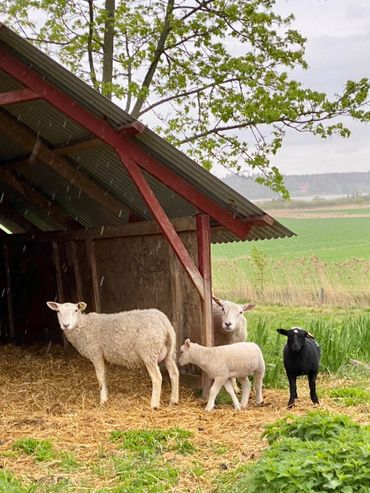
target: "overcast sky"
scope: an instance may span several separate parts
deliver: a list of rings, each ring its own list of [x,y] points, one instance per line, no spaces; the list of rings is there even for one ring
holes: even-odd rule
[[[306,59],[309,65],[309,70],[297,72],[296,76],[310,88],[324,91],[329,94],[340,93],[347,79],[357,80],[363,77],[370,77],[370,0],[277,0],[278,11],[282,14],[293,13],[296,19],[294,23],[295,28],[307,38]],[[320,138],[293,132],[287,137],[280,153],[273,161],[284,174],[295,174],[356,171],[370,171],[370,124],[359,124],[349,120],[348,125],[353,135],[348,139],[334,137],[324,140]]]

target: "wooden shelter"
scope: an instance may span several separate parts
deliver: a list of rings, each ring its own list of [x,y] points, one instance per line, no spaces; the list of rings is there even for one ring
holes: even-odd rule
[[[132,117],[5,26],[0,24],[0,223],[12,233],[0,235],[0,340],[24,343],[61,339],[55,316],[46,308],[45,301],[51,299],[62,301],[84,300],[93,311],[111,312],[134,308],[157,307],[167,313],[177,330],[179,344],[185,335],[206,345],[212,345],[210,243],[290,237],[293,233],[219,180]]]

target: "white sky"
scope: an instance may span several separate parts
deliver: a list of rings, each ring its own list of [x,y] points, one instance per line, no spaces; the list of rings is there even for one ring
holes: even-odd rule
[[[282,14],[294,13],[295,18],[294,27],[307,38],[306,57],[310,69],[297,72],[296,77],[312,89],[323,90],[329,94],[340,93],[347,80],[357,80],[363,77],[370,77],[370,0],[277,0],[278,12]],[[370,171],[370,125],[357,123],[350,120],[347,123],[352,133],[349,139],[337,137],[326,139],[293,132],[287,137],[279,154],[273,161],[284,174],[296,174],[356,171]]]

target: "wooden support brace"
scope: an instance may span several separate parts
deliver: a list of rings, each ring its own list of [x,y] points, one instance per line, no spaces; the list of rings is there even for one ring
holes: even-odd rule
[[[39,99],[42,97],[28,88],[14,91],[0,93],[0,106],[11,105],[16,103],[32,101],[31,100]]]

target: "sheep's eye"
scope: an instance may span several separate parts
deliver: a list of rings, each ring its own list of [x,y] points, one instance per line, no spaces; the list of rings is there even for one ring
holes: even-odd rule
[[[225,312],[225,310],[222,306],[222,312]]]
[[[75,313],[79,312],[78,311],[78,309],[75,309]]]
[[[184,351],[182,350],[180,350],[180,354],[183,354]]]
[[[240,311],[240,315],[244,314],[243,313],[243,311]]]

